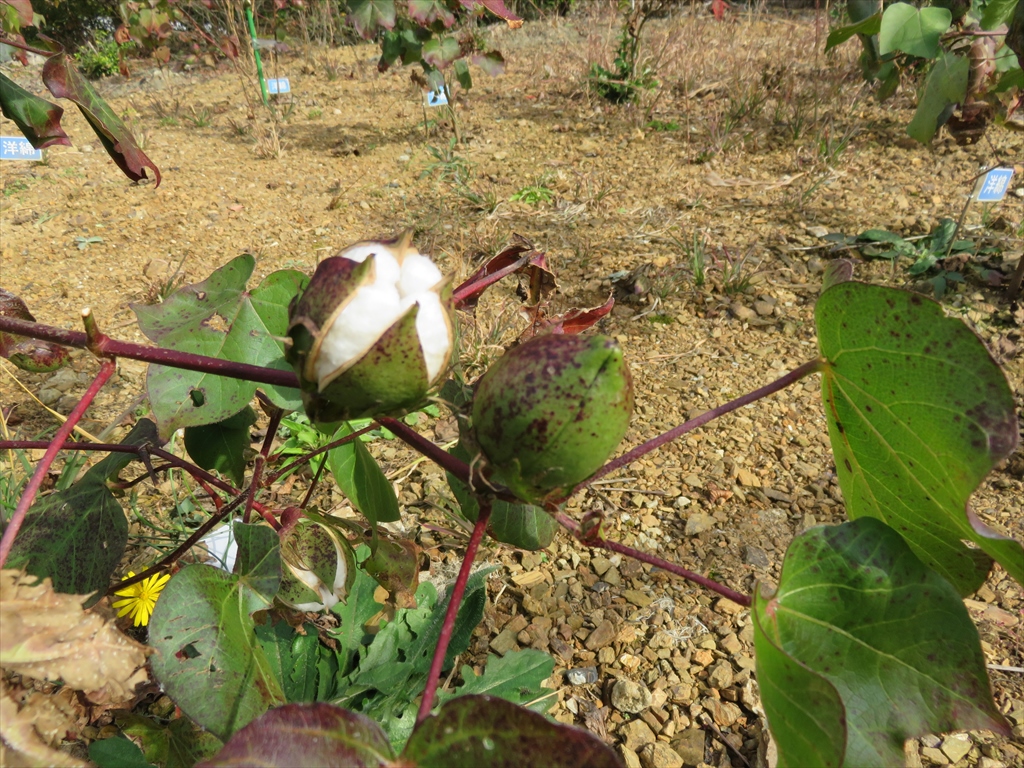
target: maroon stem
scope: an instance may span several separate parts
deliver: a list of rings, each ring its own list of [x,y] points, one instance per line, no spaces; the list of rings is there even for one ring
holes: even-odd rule
[[[554,518],[584,544],[588,546],[601,548],[620,553],[655,566],[698,584],[746,607],[751,606],[751,598],[714,581],[659,557],[648,554],[623,544],[605,539],[599,534],[584,534],[577,522],[563,513],[556,513]]]
[[[471,484],[471,473],[469,465],[447,452],[400,421],[389,417],[379,417],[376,422],[388,429],[406,443],[453,475],[467,485]]]
[[[480,510],[449,600],[443,623],[429,671],[416,721],[417,725],[422,722],[430,715],[448,647],[453,633],[456,619],[479,545],[483,537],[493,504],[489,497],[479,497]]]
[[[769,384],[704,413],[636,447],[608,463],[589,478],[574,488],[572,493],[576,493],[602,477],[665,445],[683,435],[723,415],[783,389],[801,379],[824,369],[826,362],[819,358],[802,365]]]
[[[0,568],[2,568],[12,548],[16,536],[52,464],[68,438],[100,390],[116,370],[116,362],[112,359],[105,359],[101,361],[100,370],[67,419],[57,431],[27,485],[9,522],[0,538]]]
[[[299,384],[295,372],[278,370],[201,355],[116,340],[103,335],[91,342],[86,333],[62,329],[8,317],[0,317],[0,330],[19,335],[77,348],[90,349],[96,354],[130,358],[142,361],[281,387],[298,388]]]
[[[8,35],[4,35],[0,42],[6,45],[48,58],[54,56],[57,52],[36,48],[23,42],[18,42]]]

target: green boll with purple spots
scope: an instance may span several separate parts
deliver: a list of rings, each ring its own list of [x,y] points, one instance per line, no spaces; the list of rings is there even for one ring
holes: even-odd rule
[[[524,501],[537,504],[564,498],[577,484],[593,475],[606,461],[626,434],[634,404],[631,376],[618,343],[606,336],[545,335],[536,337],[509,351],[484,374],[477,386],[472,409],[474,438],[486,461],[489,481],[504,485]]]

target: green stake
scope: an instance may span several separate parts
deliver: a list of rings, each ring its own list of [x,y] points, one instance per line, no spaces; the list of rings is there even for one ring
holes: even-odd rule
[[[263,102],[265,106],[268,105],[268,96],[266,84],[264,79],[261,59],[258,47],[251,0],[246,0],[245,5],[245,10],[250,33]]]

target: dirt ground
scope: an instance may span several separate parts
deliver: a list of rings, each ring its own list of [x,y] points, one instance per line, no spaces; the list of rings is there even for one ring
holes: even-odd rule
[[[423,94],[404,69],[378,74],[375,46],[297,50],[268,63],[268,75],[291,78],[291,99],[278,101],[276,124],[261,107],[249,118],[255,87],[227,66],[167,72],[140,65],[131,81],[113,77],[97,87],[128,120],[164,176],[160,187],[126,182],[71,105],[64,121],[76,147],[50,150],[43,164],[5,163],[2,170],[0,285],[23,297],[40,322],[77,329],[81,307],[90,306],[107,334],[143,342],[128,303],[157,301],[177,279],[198,280],[243,251],[258,255],[255,280],[285,266],[311,271],[317,261],[353,241],[415,227],[417,245],[462,277],[518,233],[546,252],[561,284],[550,312],[602,304],[617,272],[639,277],[640,295],[623,299],[600,328],[622,341],[636,381],[637,413],[623,450],[790,370],[816,354],[812,313],[825,263],[836,255],[822,235],[883,227],[906,235],[924,234],[942,217],[958,218],[977,168],[998,161],[1017,165],[1016,190],[992,210],[970,209],[966,232],[998,241],[1002,252],[987,265],[1008,275],[1021,255],[1024,212],[1024,136],[1019,127],[993,127],[979,143],[960,147],[944,133],[926,148],[905,137],[915,98],[910,87],[880,106],[860,80],[854,43],[823,56],[824,30],[813,16],[739,15],[730,24],[690,15],[653,24],[651,41],[661,84],[636,107],[612,107],[587,92],[588,63],[612,59],[614,20],[596,13],[485,32],[509,63],[497,79],[473,69],[475,88],[456,96],[461,145],[450,152],[451,122],[443,110],[431,110],[432,132],[425,134]],[[533,645],[556,657],[557,719],[583,725],[614,744],[628,765],[672,765],[675,758],[647,745],[659,740],[689,765],[755,765],[765,726],[754,681],[750,613],[653,568],[590,551],[562,533],[548,551],[528,554],[490,544],[483,556],[503,566],[472,652],[478,665],[491,653]],[[788,541],[807,526],[845,520],[817,385],[814,379],[739,411],[642,460],[570,505],[571,514],[602,507],[617,537],[749,593],[756,580],[776,580]],[[1014,726],[1014,738],[972,733],[909,742],[908,763],[991,767],[1024,765],[1024,592],[998,568],[968,604],[984,643],[996,702]],[[467,535],[453,519],[443,473],[387,443],[380,458],[401,487],[405,528],[424,546],[439,573],[452,573]],[[970,280],[945,297],[945,305],[979,332],[1008,372],[1019,406],[1024,379],[1020,312],[995,289]],[[98,365],[79,353],[72,374],[28,375],[4,364],[0,384],[4,407],[15,406],[12,432],[30,438],[54,423],[29,392],[66,414]],[[465,318],[467,370],[480,370],[523,325],[511,286],[489,293],[476,320]],[[986,523],[1024,537],[1024,455],[1019,451],[978,490],[972,504]],[[144,381],[144,365],[121,360],[118,377],[102,394],[83,426],[95,435],[132,413]],[[861,279],[904,286],[907,266],[876,262],[856,266]],[[649,704],[634,716],[611,693],[615,681],[635,681]],[[697,288],[687,255],[705,243],[710,267],[706,285]],[[529,186],[545,186],[552,199],[513,202],[509,199]],[[12,77],[38,92],[38,75],[15,68]],[[441,421],[433,431],[439,442],[452,439],[452,424]],[[461,159],[468,195],[450,180]],[[317,502],[328,509],[343,500],[327,491]],[[142,501],[157,506],[163,497],[147,492]],[[133,567],[153,554],[132,552]]]

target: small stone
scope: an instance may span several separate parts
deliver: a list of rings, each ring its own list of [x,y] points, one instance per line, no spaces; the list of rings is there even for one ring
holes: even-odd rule
[[[756,311],[749,308],[739,302],[735,302],[730,305],[730,312],[735,318],[743,322],[749,322],[757,317]]]
[[[1006,764],[1001,761],[987,757],[982,757],[979,762],[978,768],[1006,768]]]
[[[403,154],[397,157],[398,162],[402,162],[403,163],[407,162],[411,159],[409,155],[405,154]]]
[[[626,679],[620,679],[613,685],[611,693],[611,703],[613,707],[621,712],[629,714],[638,714],[650,706],[652,699],[649,689],[641,683]]]
[[[693,536],[711,529],[715,523],[714,518],[710,515],[704,512],[695,512],[688,517],[685,528],[685,534],[688,536]]]
[[[669,632],[665,631],[657,631],[652,637],[648,643],[648,647],[654,650],[669,649],[676,646],[677,642]]]
[[[36,396],[44,405],[54,405],[62,396],[61,391],[54,388],[46,387],[39,390]]]
[[[951,763],[956,763],[970,751],[972,744],[971,739],[965,734],[954,734],[944,739],[942,743],[941,750],[949,759]]]
[[[628,722],[619,728],[619,733],[623,741],[623,745],[634,751],[640,751],[645,745],[656,742],[656,735],[651,729],[643,720],[638,719]]]
[[[714,605],[714,610],[719,613],[734,615],[739,613],[744,610],[743,606],[733,601],[723,597],[717,600]]]
[[[696,488],[703,488],[703,482],[699,475],[694,473],[685,477],[683,481],[686,485]]]
[[[613,648],[607,645],[598,652],[598,660],[600,663],[605,665],[613,663],[615,660],[615,652]]]
[[[642,768],[641,762],[636,752],[620,744],[620,750],[625,768]]]
[[[932,747],[923,747],[921,750],[921,755],[934,764],[945,765],[949,763],[948,759],[939,749]]]
[[[590,565],[591,569],[599,576],[603,575],[607,571],[611,568],[613,564],[609,559],[598,556],[591,559]]]
[[[722,661],[712,667],[707,680],[708,684],[713,688],[721,690],[727,688],[732,685],[734,674],[732,667],[727,661]]]
[[[767,553],[762,548],[752,545],[746,545],[744,549],[744,560],[746,564],[761,568],[767,568],[770,563]]]
[[[825,227],[821,226],[807,226],[806,231],[811,235],[818,238],[823,238],[830,234],[829,230]]]
[[[698,728],[687,728],[681,732],[680,736],[671,745],[686,766],[696,766],[704,762],[705,750],[705,732]]]
[[[816,256],[811,256],[807,262],[807,269],[810,274],[814,275],[823,273],[827,265],[821,259]]]
[[[720,727],[726,727],[730,726],[743,716],[742,710],[735,704],[727,701],[723,701],[709,697],[702,702],[704,709],[710,713],[715,723]]]
[[[720,649],[731,655],[739,653],[743,647],[741,642],[735,633],[730,633],[722,638],[718,644]]]
[[[596,668],[592,667],[582,667],[569,670],[566,673],[566,680],[571,685],[582,685],[596,682],[598,678],[598,674]]]
[[[591,651],[598,651],[611,643],[617,633],[615,624],[609,620],[604,620],[597,625],[587,638],[584,646]]]
[[[641,765],[645,768],[682,768],[683,764],[682,758],[673,749],[663,742],[655,742],[644,747],[640,754]]]
[[[764,316],[771,316],[774,311],[774,306],[766,301],[757,301],[753,303],[753,308],[757,315]]]
[[[630,603],[640,608],[645,608],[651,604],[654,600],[654,597],[645,592],[637,590],[626,590],[622,592],[622,596]]]
[[[522,630],[526,628],[528,622],[525,617],[520,614],[514,617],[494,639],[490,642],[490,648],[497,654],[502,656],[509,652],[517,647],[517,636]]]
[[[977,591],[976,593],[979,598],[987,603],[990,603],[996,600],[996,593],[987,585],[983,584]]]
[[[740,485],[747,487],[761,488],[761,483],[758,477],[751,471],[744,469],[737,469],[737,480]]]

